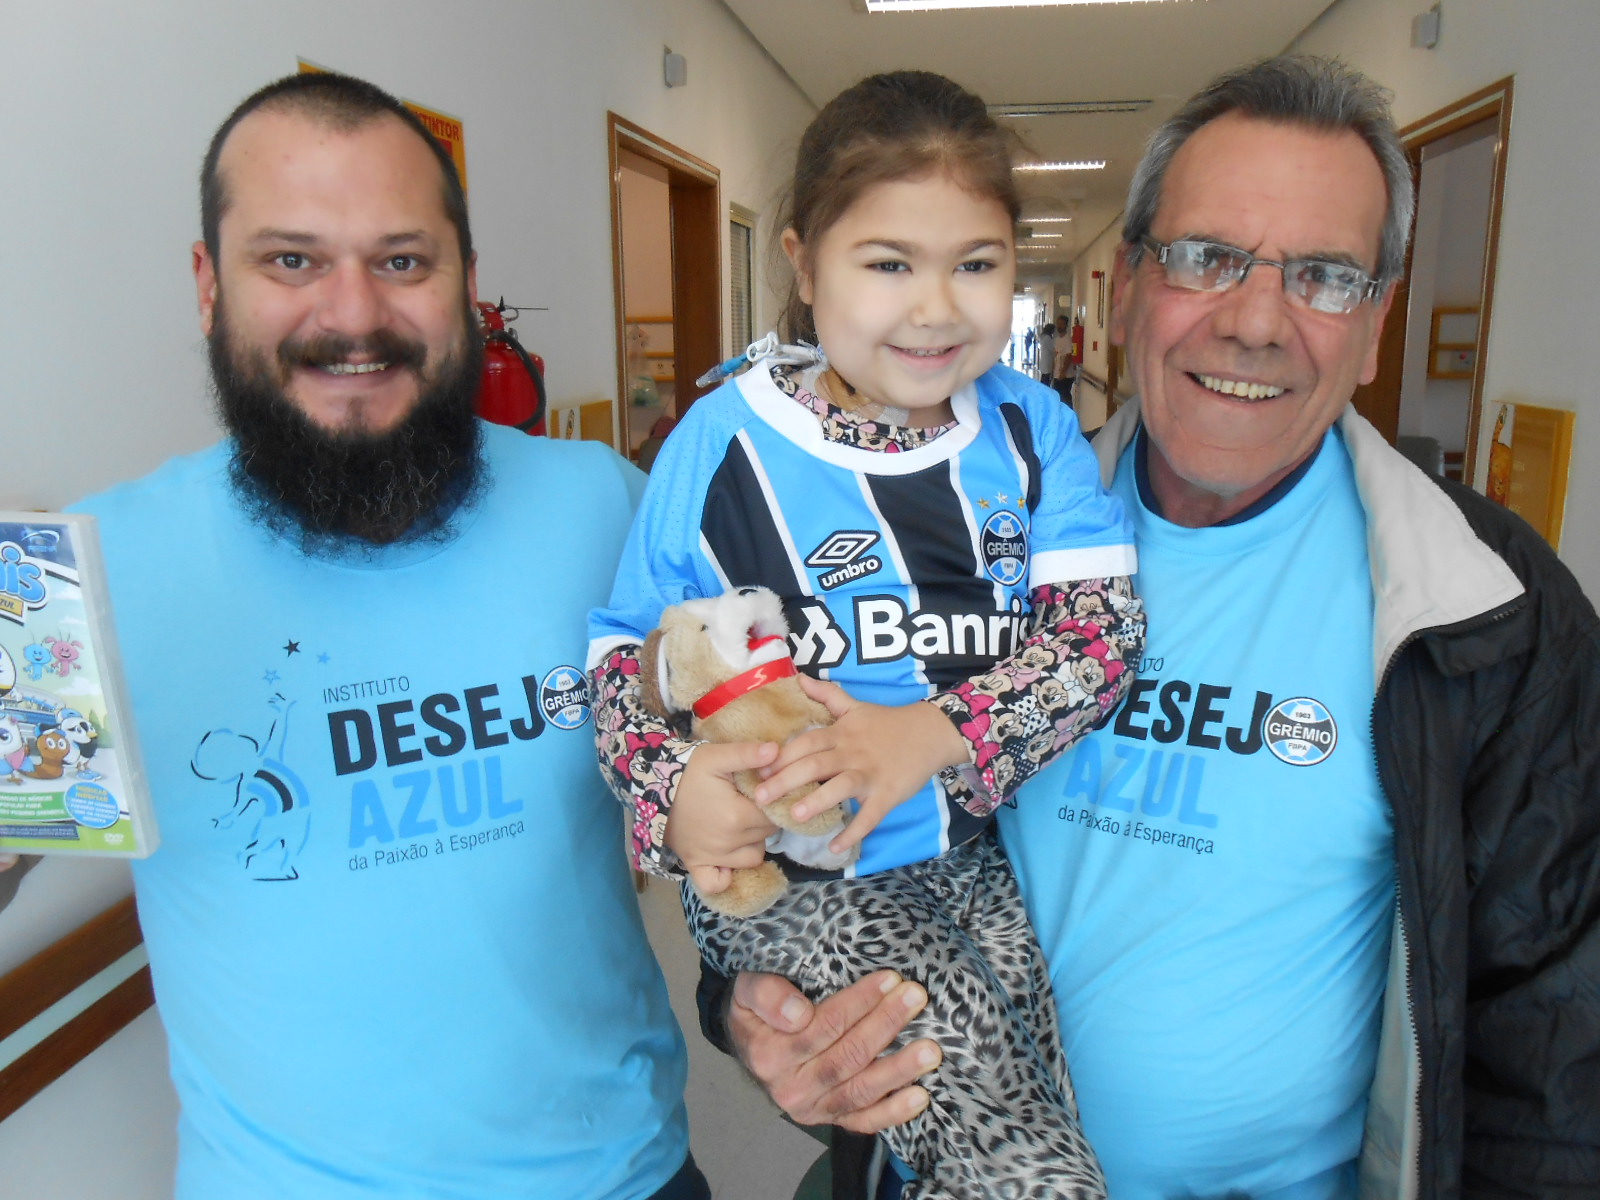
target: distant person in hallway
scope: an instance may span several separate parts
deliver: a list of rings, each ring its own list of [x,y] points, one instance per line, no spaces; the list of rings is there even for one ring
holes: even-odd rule
[[[1038,333],[1037,345],[1038,343],[1037,366],[1041,381],[1046,387],[1051,386],[1054,372],[1056,337],[1056,328],[1053,322],[1046,320]]]
[[[1138,391],[1095,440],[1105,476],[1133,513],[1152,633],[1139,679],[1116,717],[1030,781],[1000,827],[1050,967],[1083,1120],[1117,1200],[1244,1196],[1259,1200],[1593,1198],[1600,1178],[1600,681],[1600,641],[1594,609],[1548,546],[1516,516],[1467,489],[1419,472],[1352,409],[1351,396],[1377,370],[1379,335],[1403,267],[1413,204],[1410,172],[1381,88],[1340,63],[1290,56],[1219,78],[1157,130],[1134,177],[1118,256],[1111,328]],[[775,976],[742,975],[732,989],[705,986],[706,1006],[757,1075],[796,1119],[871,1131],[906,1116],[916,1064],[883,1057],[899,1014],[857,991],[813,1005]]]
[[[1065,403],[1070,404],[1072,387],[1075,378],[1074,363],[1074,344],[1071,337],[1066,315],[1058,315],[1055,326],[1054,359],[1052,370],[1052,383]]]
[[[1126,580],[1135,565],[1121,504],[1104,491],[1073,414],[1046,388],[995,360],[1011,334],[1016,196],[1009,142],[979,98],[931,72],[897,72],[868,78],[826,104],[801,139],[783,244],[796,271],[784,342],[772,336],[744,373],[696,403],[663,449],[626,548],[611,604],[593,617],[591,657],[602,768],[629,811],[640,868],[694,879],[683,899],[699,949],[723,972],[781,970],[819,999],[864,979],[924,1008],[907,1034],[912,1054],[942,1052],[944,1065],[926,1080],[927,1111],[888,1136],[919,1176],[913,1194],[931,1200],[1004,1195],[1020,1200],[1096,1200],[1105,1188],[1077,1120],[1044,966],[993,828],[996,808],[1113,709],[1143,643],[1143,613]],[[781,597],[804,690],[836,719],[785,744],[704,744],[641,701],[641,644],[668,605],[761,585]],[[773,906],[741,916],[718,912],[701,897],[726,890],[730,868],[760,865],[772,827],[761,808],[733,787],[732,772],[770,767],[756,802],[821,784],[794,807],[799,821],[854,798],[860,808],[844,832],[797,851],[771,852],[790,882]]]
[[[163,836],[160,850],[132,870],[180,1107],[178,1200],[362,1200],[400,1196],[482,1200],[709,1200],[709,1188],[687,1153],[684,1049],[618,847],[623,824],[595,773],[582,666],[586,611],[603,600],[644,477],[604,446],[528,436],[474,417],[483,351],[474,318],[475,268],[464,193],[448,154],[394,97],[348,76],[306,73],[277,81],[246,99],[214,135],[202,172],[200,240],[191,258],[225,441],[83,502],[99,519],[121,646]],[[175,638],[202,669],[174,671]]]

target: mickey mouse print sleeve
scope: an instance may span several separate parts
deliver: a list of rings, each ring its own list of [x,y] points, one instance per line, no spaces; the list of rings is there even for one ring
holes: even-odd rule
[[[627,842],[631,864],[638,870],[668,878],[681,878],[685,874],[681,863],[664,842],[669,809],[689,756],[697,743],[679,736],[666,722],[647,711],[641,696],[639,643],[628,643],[611,647],[590,670],[597,749],[602,776],[628,813]]]
[[[1145,641],[1144,612],[1127,575],[1036,586],[1031,595],[1033,617],[1029,634],[1017,652],[988,671],[929,698],[948,715],[970,747],[971,764],[946,769],[940,776],[949,797],[976,816],[988,816],[1029,778],[1051,762],[1110,713],[1131,684]]]

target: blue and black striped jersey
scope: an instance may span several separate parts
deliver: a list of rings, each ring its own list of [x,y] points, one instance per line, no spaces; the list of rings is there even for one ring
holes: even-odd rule
[[[610,606],[591,616],[591,665],[616,645],[640,642],[667,605],[741,586],[764,585],[783,598],[796,665],[876,704],[905,704],[984,673],[1015,650],[1030,624],[1029,593],[1038,584],[1134,574],[1133,539],[1120,502],[1100,487],[1096,466],[1072,412],[1053,391],[999,365],[951,399],[957,426],[913,450],[871,449],[827,441],[817,416],[790,396],[761,364],[694,405],[662,449],[627,544]],[[985,822],[948,801],[934,782],[892,812],[867,839],[854,873],[864,874],[931,857],[977,834]]]

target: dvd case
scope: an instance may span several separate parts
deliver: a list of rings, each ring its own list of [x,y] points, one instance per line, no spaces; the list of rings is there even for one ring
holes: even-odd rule
[[[0,511],[0,851],[144,858],[157,847],[158,838],[117,647],[95,519],[89,515]]]

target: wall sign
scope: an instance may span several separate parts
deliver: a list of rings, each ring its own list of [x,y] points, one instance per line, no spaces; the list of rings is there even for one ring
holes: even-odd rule
[[[463,119],[402,99],[402,104],[416,115],[448,152],[454,164],[464,192],[468,187]],[[332,70],[299,57],[297,62],[299,74],[330,73]]]

